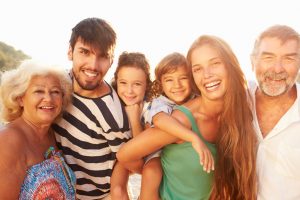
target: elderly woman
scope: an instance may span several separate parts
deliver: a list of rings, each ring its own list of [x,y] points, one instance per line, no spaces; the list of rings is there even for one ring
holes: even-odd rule
[[[2,76],[1,86],[0,91],[2,115],[3,121],[8,123],[1,128],[0,133],[0,199],[75,199],[75,178],[74,174],[66,164],[62,156],[57,150],[54,136],[51,130],[51,125],[60,115],[63,108],[70,102],[71,83],[66,73],[61,69],[31,61],[24,61],[19,68],[5,72]]]

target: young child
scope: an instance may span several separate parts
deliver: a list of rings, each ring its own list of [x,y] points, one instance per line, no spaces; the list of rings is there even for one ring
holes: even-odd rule
[[[134,137],[144,129],[143,114],[147,107],[150,95],[151,84],[150,73],[150,67],[148,62],[144,54],[140,53],[133,53],[123,52],[119,58],[117,67],[114,75],[114,79],[112,83],[113,88],[116,90],[125,107],[126,112],[128,116],[129,121],[132,135]],[[113,174],[111,180],[111,196],[113,200],[128,199],[128,195],[126,191],[129,173],[125,168],[117,164],[114,168]],[[143,164],[141,162],[140,169],[136,171],[141,171]]]
[[[155,69],[155,80],[152,85],[151,95],[153,99],[150,106],[147,114],[145,117],[145,121],[146,125],[154,126],[166,132],[171,133],[175,136],[180,138],[185,141],[191,142],[194,148],[200,156],[200,162],[205,171],[209,172],[214,169],[213,158],[209,150],[200,138],[193,132],[185,127],[179,122],[170,116],[173,110],[174,106],[183,104],[193,96],[188,71],[188,65],[185,57],[179,53],[172,53],[163,58],[159,63]],[[146,158],[142,173],[142,182],[140,200],[154,199],[159,199],[159,187],[162,176],[162,172],[160,160],[160,152],[155,152]]]

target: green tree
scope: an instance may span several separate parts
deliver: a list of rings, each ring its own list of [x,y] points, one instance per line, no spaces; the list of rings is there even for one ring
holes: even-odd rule
[[[3,71],[4,71],[15,68],[19,65],[21,61],[25,60],[30,58],[31,57],[25,54],[20,50],[16,50],[11,46],[8,45],[3,42],[0,41],[0,70]]]

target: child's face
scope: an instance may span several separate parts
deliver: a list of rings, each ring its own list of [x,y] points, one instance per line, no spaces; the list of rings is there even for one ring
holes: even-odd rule
[[[180,105],[180,104],[184,103],[188,96],[190,96],[191,92],[191,86],[190,81],[188,77],[188,72],[186,68],[187,67],[181,66],[176,69],[176,71],[169,73],[163,74],[161,78],[162,89],[165,95],[171,100]]]
[[[146,87],[146,76],[145,72],[141,69],[135,67],[129,66],[125,66],[120,69],[118,73],[117,86],[117,92],[119,96],[126,105],[131,105],[139,103],[143,101],[145,95]]]

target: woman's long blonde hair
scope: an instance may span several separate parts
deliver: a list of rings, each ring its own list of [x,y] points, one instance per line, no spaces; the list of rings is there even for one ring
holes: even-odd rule
[[[209,45],[217,51],[225,65],[229,75],[228,82],[228,87],[224,99],[224,107],[220,117],[220,127],[216,144],[218,153],[218,155],[215,173],[215,179],[211,199],[226,200],[224,199],[237,200],[252,200],[256,199],[257,188],[256,181],[256,161],[257,141],[254,129],[252,123],[252,114],[246,80],[236,57],[228,44],[220,38],[213,36],[205,35],[200,37],[193,43],[188,52],[187,57],[190,67],[191,65],[191,53],[197,48],[204,45]]]

